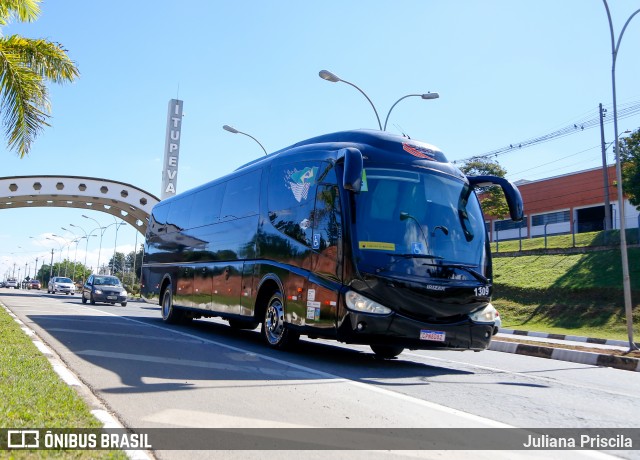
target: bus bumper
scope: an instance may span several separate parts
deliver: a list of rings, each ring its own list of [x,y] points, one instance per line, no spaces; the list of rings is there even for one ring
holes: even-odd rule
[[[349,311],[338,332],[338,340],[346,343],[395,345],[410,349],[430,349],[473,350],[478,351],[487,349],[491,341],[493,329],[493,323],[477,323],[467,319],[455,323],[437,324],[423,322],[394,313],[383,316],[367,314]]]

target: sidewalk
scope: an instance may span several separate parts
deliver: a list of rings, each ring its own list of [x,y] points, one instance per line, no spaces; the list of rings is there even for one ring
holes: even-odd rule
[[[640,358],[623,356],[629,349],[629,342],[583,337],[505,329],[500,329],[499,333],[493,338],[489,350],[546,358],[584,364],[608,367],[640,372]]]

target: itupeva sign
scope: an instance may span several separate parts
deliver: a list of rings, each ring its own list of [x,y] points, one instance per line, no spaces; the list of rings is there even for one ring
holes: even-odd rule
[[[169,102],[167,121],[164,162],[163,163],[161,199],[165,199],[176,194],[177,179],[178,167],[183,110],[183,101],[172,98]]]

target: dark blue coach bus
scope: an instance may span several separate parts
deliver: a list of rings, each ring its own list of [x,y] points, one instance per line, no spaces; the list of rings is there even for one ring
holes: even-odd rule
[[[170,324],[205,317],[224,317],[231,327],[254,329],[259,325],[266,344],[277,349],[293,346],[301,335],[369,345],[380,358],[396,357],[404,349],[486,349],[491,341],[496,310],[490,304],[492,289],[492,263],[484,220],[474,188],[494,184],[502,186],[513,220],[521,220],[524,211],[519,190],[502,177],[463,175],[436,147],[414,140],[380,131],[359,130],[330,134],[306,140],[244,165],[231,174],[160,202],[154,207],[147,230],[142,273],[142,293],[146,300],[160,303],[163,320]]]

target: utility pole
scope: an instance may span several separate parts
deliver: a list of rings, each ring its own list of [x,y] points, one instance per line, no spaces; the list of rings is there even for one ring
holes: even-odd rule
[[[605,221],[604,230],[606,231],[611,230],[611,210],[609,190],[608,168],[607,164],[606,151],[604,132],[604,124],[603,119],[605,115],[606,109],[603,109],[601,102],[599,105],[599,115],[600,121],[601,141],[602,157],[603,167],[604,193]]]
[[[50,272],[50,276],[49,280],[51,280],[52,276],[53,264],[53,259],[54,251],[52,248],[51,253],[51,257]]]

